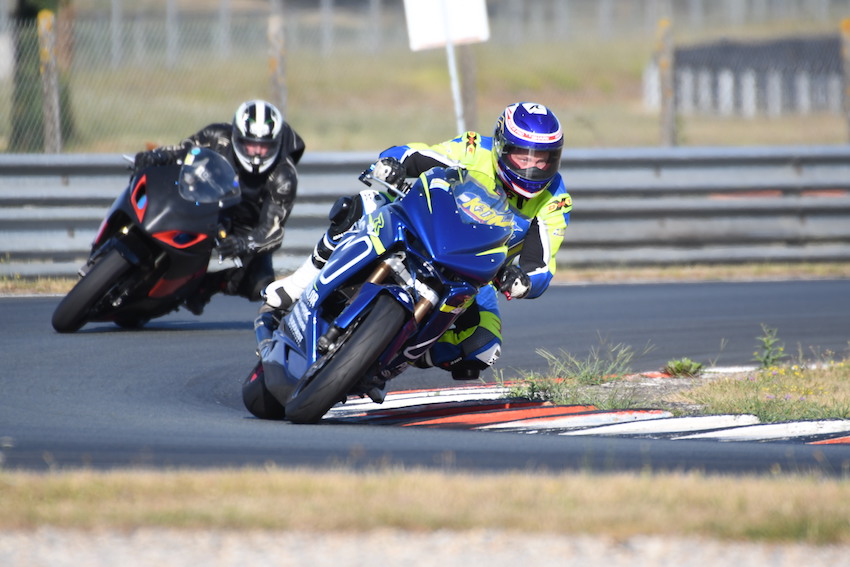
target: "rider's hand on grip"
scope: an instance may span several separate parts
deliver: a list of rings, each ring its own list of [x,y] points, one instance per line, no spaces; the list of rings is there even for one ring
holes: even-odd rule
[[[220,256],[225,258],[234,257],[239,257],[248,252],[249,248],[247,240],[243,237],[230,235],[221,240],[217,246]]]
[[[523,298],[529,293],[531,285],[529,276],[519,267],[512,265],[507,265],[502,268],[498,274],[495,282],[500,292],[504,293],[509,300],[513,298]]]
[[[400,161],[392,157],[384,157],[375,162],[372,169],[372,177],[385,182],[396,187],[401,188],[406,177],[406,172],[404,167]]]
[[[150,152],[144,151],[145,152],[140,152],[135,155],[133,167],[134,171],[139,171],[145,169],[153,164],[153,160]]]
[[[135,155],[134,164],[134,170],[139,171],[148,167],[162,165],[166,165],[178,162],[180,156],[175,152],[160,148],[148,151],[140,152]]]

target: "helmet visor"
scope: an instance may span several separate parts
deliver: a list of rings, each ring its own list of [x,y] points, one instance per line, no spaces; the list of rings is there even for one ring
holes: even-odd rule
[[[502,161],[513,173],[525,179],[533,181],[543,181],[551,178],[558,172],[561,156],[561,148],[545,150],[506,145],[502,153]]]
[[[263,159],[273,156],[277,151],[280,141],[277,139],[263,140],[259,140],[255,138],[248,138],[241,136],[237,136],[235,142],[240,153],[244,156],[250,159],[256,157]]]

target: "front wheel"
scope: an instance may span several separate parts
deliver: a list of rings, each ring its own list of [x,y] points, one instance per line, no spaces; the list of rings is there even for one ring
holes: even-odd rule
[[[316,423],[334,404],[343,399],[351,389],[363,376],[395,337],[406,321],[408,311],[393,298],[383,294],[377,300],[372,309],[343,340],[322,369],[299,385],[286,404],[285,409],[286,418],[294,423]]]
[[[114,248],[97,262],[91,269],[71,290],[58,305],[52,317],[52,325],[57,332],[64,333],[77,331],[87,322],[92,315],[91,311],[106,294],[129,270],[133,266]]]

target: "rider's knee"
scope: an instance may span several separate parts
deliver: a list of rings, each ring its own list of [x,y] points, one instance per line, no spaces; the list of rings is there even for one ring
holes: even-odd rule
[[[328,217],[331,224],[327,232],[331,236],[341,234],[350,229],[354,224],[363,214],[363,207],[362,200],[358,197],[345,196],[339,198],[331,208]]]

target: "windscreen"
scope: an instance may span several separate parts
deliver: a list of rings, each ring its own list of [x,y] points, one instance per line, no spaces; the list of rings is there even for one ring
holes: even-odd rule
[[[197,203],[210,203],[219,202],[223,204],[237,200],[241,194],[238,177],[233,168],[223,156],[211,150],[204,148],[192,148],[187,154],[180,172],[179,193],[184,199]]]

